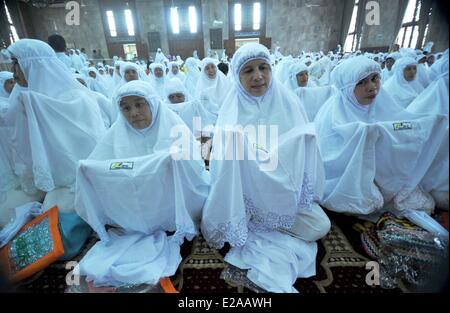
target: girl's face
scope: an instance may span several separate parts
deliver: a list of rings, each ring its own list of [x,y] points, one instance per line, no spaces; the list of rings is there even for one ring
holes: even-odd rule
[[[213,64],[207,64],[205,68],[205,72],[209,79],[215,79],[217,72],[217,67]]]
[[[143,97],[135,96],[125,96],[120,101],[120,109],[122,113],[129,123],[132,126],[137,129],[144,129],[150,126],[152,121],[152,116],[149,104]]]
[[[408,81],[410,81],[414,80],[416,75],[417,69],[416,65],[408,65],[404,70],[403,72],[405,80]]]
[[[309,77],[309,75],[307,71],[302,71],[296,75],[297,81],[298,86],[301,87],[305,87],[307,85]]]

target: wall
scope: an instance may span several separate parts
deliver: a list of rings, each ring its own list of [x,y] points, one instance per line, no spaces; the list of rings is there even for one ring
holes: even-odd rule
[[[343,13],[343,9],[339,1],[321,0],[267,0],[267,37],[272,37],[272,47],[278,46],[282,47],[281,52],[285,55],[289,54],[298,55],[302,50],[309,51],[322,51],[326,52],[335,48],[338,44]]]
[[[203,0],[202,2],[203,26],[204,42],[205,56],[210,48],[210,28],[222,28],[222,39],[225,40],[229,39],[228,9],[228,0]],[[221,51],[218,51],[220,57]]]

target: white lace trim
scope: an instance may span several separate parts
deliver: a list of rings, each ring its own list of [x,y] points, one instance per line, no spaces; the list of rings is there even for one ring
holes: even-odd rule
[[[225,242],[229,242],[231,246],[236,247],[243,246],[247,239],[248,233],[247,222],[246,218],[242,218],[236,225],[231,223],[231,221],[220,223],[215,227],[211,227],[207,225],[203,225],[202,232],[209,245],[213,248],[219,249],[224,246]]]

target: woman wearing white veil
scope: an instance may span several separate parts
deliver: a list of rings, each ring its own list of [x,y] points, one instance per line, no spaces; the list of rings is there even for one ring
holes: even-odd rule
[[[397,60],[393,66],[392,70],[393,74],[391,78],[389,78],[383,86],[384,89],[389,92],[394,99],[401,107],[406,108],[424,89],[420,83],[417,78],[417,69],[418,65],[417,61],[412,58],[408,57],[404,57]]]
[[[165,69],[164,65],[159,63],[152,63],[150,66],[150,80],[153,88],[155,89],[159,96],[161,100],[163,100],[165,96],[164,91],[166,78]]]
[[[260,287],[271,292],[297,292],[293,286],[298,277],[309,277],[315,275],[316,241],[328,232],[330,223],[324,212],[316,203],[321,197],[323,185],[323,168],[312,124],[307,124],[307,119],[298,100],[285,87],[272,77],[269,51],[263,45],[250,43],[238,49],[234,55],[231,67],[235,82],[219,112],[213,139],[213,148],[210,165],[211,177],[211,189],[203,211],[201,230],[206,240],[212,247],[221,248],[227,241],[232,247],[225,257],[225,261],[247,272],[247,278]],[[270,144],[264,135],[270,125]]]
[[[88,75],[88,81],[87,83],[90,89],[93,91],[100,93],[106,97],[111,97],[110,92],[108,88],[108,84],[106,81],[98,71],[95,67],[89,67],[87,71]]]
[[[122,78],[115,88],[119,88],[128,82],[132,81],[133,80],[140,80],[145,82],[149,84],[152,84],[150,77],[148,77],[142,68],[142,67],[134,63],[130,62],[122,62],[120,68],[120,74]]]
[[[417,212],[430,213],[434,208],[433,198],[420,185],[430,166],[437,156],[443,141],[447,127],[445,118],[441,116],[427,116],[409,113],[401,108],[381,86],[380,77],[381,70],[379,64],[361,55],[341,62],[332,72],[332,81],[339,90],[339,94],[330,99],[317,114],[315,121],[325,166],[326,181],[324,197],[322,202],[325,207],[333,211],[353,214],[375,220],[387,209],[398,216],[408,216]]]
[[[168,63],[169,72],[166,79],[169,80],[173,78],[177,78],[183,83],[184,83],[186,79],[186,75],[182,72],[181,73],[179,62],[175,61],[173,61]]]
[[[158,48],[156,54],[155,59],[155,63],[158,63],[163,64],[164,60],[166,60],[167,59],[163,52],[162,52],[161,48]]]
[[[148,84],[138,80],[127,83],[118,90],[115,103],[121,110],[120,117],[102,139],[87,160],[81,161],[77,172],[76,205],[77,212],[99,234],[100,240],[84,257],[79,264],[79,273],[96,286],[114,286],[144,284],[156,285],[161,278],[174,275],[181,261],[180,246],[185,238],[190,241],[197,234],[201,211],[208,192],[208,174],[204,168],[195,139],[185,125],[177,115],[161,103],[157,94]],[[182,131],[187,140],[180,145],[175,130]],[[167,232],[174,232],[170,236]]]
[[[165,98],[164,102],[175,112],[179,115],[193,133],[196,138],[205,137],[212,137],[211,133],[217,119],[218,107],[207,98],[200,100],[194,98],[187,90],[179,79],[175,77],[167,81],[165,85]]]
[[[208,93],[212,98],[214,102],[221,106],[228,91],[230,87],[227,78],[217,67],[218,61],[212,58],[204,58],[202,62],[200,78],[198,80],[194,96],[198,99],[200,99],[202,92]]]
[[[59,187],[71,187],[75,182],[75,172],[78,160],[87,157],[106,130],[99,107],[88,90],[79,83],[56,56],[52,48],[42,41],[30,39],[22,39],[11,45],[8,49],[13,56],[13,62],[16,75],[22,78],[16,82],[23,88],[14,88],[15,94],[11,99],[11,104],[5,118],[6,122],[14,129],[12,138],[13,154],[16,172],[21,180],[24,191],[32,193],[38,189],[47,192]]]
[[[438,115],[449,116],[449,60],[448,53],[434,64],[433,64],[436,76],[429,86],[407,107],[407,111],[420,114]],[[449,150],[448,125],[447,123],[446,136],[444,139],[439,153],[426,175],[421,184],[425,190],[430,191],[436,203],[437,207],[448,210],[449,204],[449,186],[448,182]]]

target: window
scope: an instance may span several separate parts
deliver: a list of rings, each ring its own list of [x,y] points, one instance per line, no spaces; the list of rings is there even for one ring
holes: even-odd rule
[[[260,29],[261,11],[261,4],[258,2],[257,2],[253,4],[253,30],[258,30]]]
[[[128,34],[130,36],[135,36],[135,33],[133,19],[131,10],[127,9],[123,12],[125,13],[125,18]]]
[[[196,33],[197,31],[197,17],[196,10],[195,6],[189,6],[189,20],[190,32],[192,33]]]
[[[234,19],[235,31],[241,31],[242,29],[242,6],[240,3],[236,3],[234,6]]]
[[[172,7],[171,10],[171,17],[172,31],[174,34],[178,34],[180,33],[180,29],[178,12],[178,8],[176,7]]]
[[[9,25],[10,31],[10,39],[12,43],[17,41],[20,39],[18,35],[15,27],[13,24],[8,8],[6,5],[7,4],[4,4],[7,17]]]
[[[420,44],[418,41],[419,35],[419,20],[421,8],[421,0],[409,0],[402,23],[402,26],[398,34],[396,42],[400,47],[405,48],[415,48],[419,45],[423,45],[428,31],[428,24],[425,25],[425,30],[423,40]],[[431,9],[428,13],[428,15],[431,15]]]
[[[351,52],[356,50],[359,49],[359,41],[357,27],[357,17],[359,1],[357,0],[355,2],[355,4],[353,10],[349,28],[349,32],[346,39],[344,46],[344,52]]]
[[[114,16],[113,11],[106,11],[107,19],[110,32],[110,36],[112,37],[116,37],[117,35],[117,31]]]

